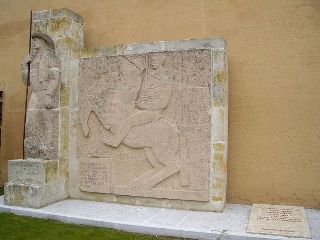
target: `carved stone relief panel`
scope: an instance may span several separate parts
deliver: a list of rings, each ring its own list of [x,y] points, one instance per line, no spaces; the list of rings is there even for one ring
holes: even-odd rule
[[[201,201],[209,201],[210,169],[210,114],[211,104],[210,87],[212,72],[212,66],[211,51],[203,49],[140,54],[132,55],[105,56],[80,59],[79,96],[79,113],[78,150],[80,189],[83,191],[147,197]]]
[[[58,142],[59,120],[59,93],[60,71],[61,73],[59,60],[55,55],[55,47],[53,41],[47,34],[34,32],[32,36],[32,52],[23,59],[21,66],[23,82],[29,86],[30,96],[28,103],[26,117],[25,130],[24,149],[26,158],[49,159],[58,159]]]

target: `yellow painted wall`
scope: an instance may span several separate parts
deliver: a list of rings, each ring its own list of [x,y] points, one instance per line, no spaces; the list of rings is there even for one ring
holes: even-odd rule
[[[2,141],[2,183],[6,176],[4,170],[6,159],[22,158],[22,148],[25,88],[20,79],[19,67],[21,58],[28,50],[29,9],[36,10],[67,7],[81,14],[85,21],[85,46],[90,47],[125,43],[222,36],[226,39],[229,50],[229,76],[230,86],[228,184],[228,202],[237,203],[249,203],[258,202],[302,205],[308,207],[320,208],[320,0],[163,0],[28,0],[0,0],[0,87],[5,90],[4,119]]]

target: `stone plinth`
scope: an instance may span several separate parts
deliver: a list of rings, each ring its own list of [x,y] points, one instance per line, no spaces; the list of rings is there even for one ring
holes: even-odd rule
[[[59,178],[59,161],[55,160],[29,159],[26,160],[12,160],[8,162],[8,170],[9,176],[8,183],[5,184],[5,203],[8,205],[13,205],[38,208],[46,205],[67,198],[66,180]]]

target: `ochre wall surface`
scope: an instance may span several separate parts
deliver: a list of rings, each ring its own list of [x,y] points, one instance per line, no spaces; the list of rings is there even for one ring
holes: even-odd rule
[[[67,7],[84,16],[85,38],[85,47],[91,47],[126,43],[222,36],[227,40],[229,55],[229,145],[228,168],[228,194],[227,198],[229,203],[269,203],[299,205],[307,207],[320,208],[320,1],[294,0],[231,0],[227,1],[217,0],[79,0],[51,0],[1,0],[0,19],[0,88],[5,91],[4,116],[2,134],[2,160],[1,167],[2,183],[6,178],[6,160],[22,158],[22,148],[25,93],[25,87],[20,78],[20,59],[28,52],[29,19],[30,9],[37,10]]]

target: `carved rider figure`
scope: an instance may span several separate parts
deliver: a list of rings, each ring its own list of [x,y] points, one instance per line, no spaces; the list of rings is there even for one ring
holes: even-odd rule
[[[34,33],[32,36],[32,53],[24,58],[21,65],[22,77],[25,84],[30,87],[31,93],[28,102],[26,122],[25,153],[27,158],[34,158],[51,159],[56,157],[56,140],[54,134],[54,125],[57,121],[58,95],[58,89],[60,78],[60,67],[59,60],[55,55],[55,50],[54,43],[50,37],[42,33]],[[28,64],[30,67],[30,74],[28,71]],[[29,81],[28,78],[28,72],[29,74]]]

